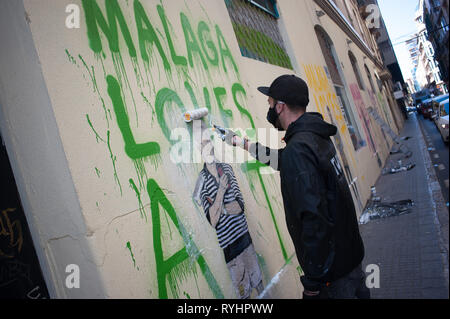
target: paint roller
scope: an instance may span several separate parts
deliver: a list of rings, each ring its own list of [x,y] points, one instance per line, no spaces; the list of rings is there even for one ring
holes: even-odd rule
[[[184,113],[184,121],[187,123],[189,123],[195,120],[199,120],[209,114],[209,112],[207,108],[203,108],[199,109],[188,111]]]

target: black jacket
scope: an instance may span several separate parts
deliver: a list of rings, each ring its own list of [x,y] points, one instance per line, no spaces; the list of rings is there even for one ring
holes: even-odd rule
[[[362,262],[364,255],[364,247],[359,231],[355,208],[346,178],[339,161],[333,144],[330,137],[335,135],[337,131],[336,127],[325,122],[319,113],[306,113],[290,125],[285,136],[286,148],[276,151],[263,147],[257,143],[249,151],[259,160],[266,155],[278,159],[278,163],[269,163],[266,157],[262,162],[280,170],[281,184],[281,190],[283,198],[287,226],[295,247],[298,260],[305,274],[307,281],[319,283],[331,282],[348,274]]]

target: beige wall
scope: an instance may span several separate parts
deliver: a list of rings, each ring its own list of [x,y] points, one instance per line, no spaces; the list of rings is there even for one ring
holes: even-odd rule
[[[178,127],[189,128],[182,118],[182,107],[172,103],[163,106],[163,111],[158,111],[157,99],[167,97],[167,88],[175,92],[186,109],[194,109],[194,104],[185,86],[185,81],[191,85],[200,107],[206,106],[202,90],[208,89],[211,103],[211,119],[214,123],[235,128],[251,128],[251,120],[257,128],[268,128],[266,98],[256,91],[257,86],[270,84],[275,77],[292,71],[241,56],[224,1],[197,0],[187,2],[166,0],[163,4],[175,52],[179,56],[187,58],[187,50],[179,13],[184,13],[196,36],[198,23],[202,20],[210,29],[210,34],[216,50],[218,43],[215,26],[222,32],[232,58],[225,56],[223,65],[220,54],[217,66],[205,58],[206,68],[194,50],[193,65],[176,66],[170,52],[167,36],[157,10],[158,1],[141,1],[150,22],[155,28],[171,70],[164,70],[162,59],[154,47],[149,63],[144,63],[140,50],[132,1],[118,1],[138,56],[131,58],[119,27],[119,52],[113,54],[103,33],[101,37],[102,53],[94,54],[92,38],[88,36],[84,10],[80,0],[23,0],[24,6],[36,53],[33,65],[42,73],[37,81],[48,93],[49,116],[60,139],[61,163],[70,174],[68,185],[73,188],[73,201],[76,205],[74,216],[69,214],[70,206],[59,210],[59,214],[71,222],[80,224],[77,231],[63,230],[52,236],[45,235],[44,222],[51,226],[54,219],[47,215],[35,227],[38,250],[48,252],[40,255],[41,264],[47,264],[44,271],[54,297],[181,298],[236,298],[235,292],[214,230],[203,215],[203,210],[191,198],[202,164],[174,164],[170,157],[171,144],[164,133]],[[325,61],[314,31],[314,25],[320,25],[332,38],[347,84],[346,90],[362,136],[367,145],[368,140],[350,89],[356,81],[347,53],[350,49],[357,59],[366,90],[360,92],[365,107],[372,106],[389,122],[393,120],[385,96],[370,92],[364,69],[364,60],[372,73],[376,67],[355,44],[347,44],[347,37],[328,16],[317,18],[314,11],[319,9],[313,1],[279,0],[278,4],[281,16],[283,35],[297,75],[307,80],[322,80],[321,85],[312,83],[310,111],[321,111],[326,119],[337,123],[343,143],[343,151],[349,163],[351,174],[355,179],[350,187],[360,213],[380,172],[375,152],[384,163],[393,141],[385,139],[377,124],[369,119],[369,124],[376,150],[366,146],[355,152],[342,114],[335,101],[335,93],[324,72]],[[263,281],[267,289],[263,297],[297,298],[301,296],[301,287],[294,248],[286,228],[278,174],[267,174],[267,170],[246,172],[240,164],[232,164],[245,200],[247,221],[263,274]],[[32,192],[24,188],[20,194],[31,202],[26,210],[29,218],[39,213],[39,203],[49,201],[53,209],[62,202],[68,187],[63,185],[50,197],[30,197]],[[121,119],[127,118],[136,144],[155,142],[144,149],[149,153],[133,159],[126,151],[127,134]],[[69,263],[81,264],[81,287],[77,291],[64,286],[65,266]],[[66,6],[73,3],[81,8],[81,26],[78,30],[65,28]],[[113,87],[106,82],[109,75],[117,79],[127,116],[118,114],[113,107]],[[167,261],[172,255],[187,252],[188,258],[169,270]],[[233,113],[229,118],[218,104],[214,95],[214,88],[224,88],[223,107]],[[14,114],[15,101],[11,98],[2,100],[2,107]],[[329,96],[332,118],[325,112],[320,98]],[[9,145],[12,151],[24,147],[23,135],[18,143]],[[97,0],[102,13],[106,17],[105,1]],[[245,89],[246,94],[232,92],[239,85]],[[10,10],[20,16],[22,7],[16,6]],[[62,229],[63,221],[57,221],[52,229]],[[13,128],[1,128],[5,136]],[[46,156],[50,157],[54,146],[50,145]],[[24,158],[18,157],[18,172]],[[37,145],[49,143],[44,140],[36,140]],[[28,28],[23,20],[24,34]],[[70,249],[74,244],[82,249]]]

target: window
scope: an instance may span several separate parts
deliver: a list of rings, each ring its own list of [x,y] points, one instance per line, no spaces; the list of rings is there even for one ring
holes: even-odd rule
[[[290,69],[294,69],[293,68],[290,58],[286,51],[283,39],[279,30],[277,19],[274,14],[268,12],[271,7],[275,10],[275,1],[269,0],[225,0],[242,56]],[[278,16],[278,11],[275,15]]]
[[[377,84],[378,87],[380,92],[382,92],[383,88],[383,85],[381,80],[376,72],[375,73],[374,72]]]
[[[364,65],[369,83],[373,93],[375,93],[375,89],[371,75],[371,74],[367,66],[368,65]]]
[[[365,89],[363,83],[359,69],[357,61],[355,57],[351,51],[348,52],[349,56],[350,62],[352,66],[355,76],[357,80],[358,85],[361,91]]]
[[[248,0],[249,2],[263,10],[277,18],[279,17],[279,14],[276,8],[276,4],[275,0]]]
[[[344,118],[355,150],[356,150],[365,145],[365,143],[361,136],[350,102],[347,95],[340,65],[333,43],[326,32],[319,26],[316,26],[315,29],[318,40],[331,77],[342,112]]]

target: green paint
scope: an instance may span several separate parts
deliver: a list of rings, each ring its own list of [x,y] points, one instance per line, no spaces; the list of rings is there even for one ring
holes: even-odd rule
[[[215,26],[218,40],[219,52],[220,50],[222,63],[225,72],[228,73],[225,62],[225,58],[229,58],[228,59],[231,63],[236,73],[238,73],[238,69],[231,52],[221,31],[219,26],[217,25]]]
[[[160,153],[160,148],[158,143],[152,142],[137,144],[132,133],[128,117],[125,110],[124,102],[121,95],[120,87],[117,81],[114,77],[109,75],[107,78],[108,88],[108,93],[112,101],[113,106],[116,117],[117,122],[124,140],[125,144],[125,151],[128,156],[132,159],[140,159],[146,157],[152,156]]]
[[[250,113],[239,103],[238,98],[238,94],[240,93],[245,99],[246,97],[246,92],[243,86],[239,83],[234,83],[232,87],[232,95],[234,103],[241,115],[247,117],[250,122],[252,128],[255,133],[256,129],[254,122]]]
[[[204,86],[203,91],[205,102],[205,106],[209,111],[210,113],[211,111],[211,105],[209,92],[206,86],[205,88]]]
[[[100,178],[101,173],[100,170],[96,167],[95,166],[95,171],[98,178]]]
[[[144,216],[147,223],[147,216],[141,199],[141,195],[139,190],[136,185],[132,178],[129,179],[129,184],[132,189],[134,190],[138,200],[139,205],[139,209],[141,216],[141,218],[144,218]]]
[[[193,105],[195,109],[197,109],[199,108],[199,104],[196,98],[191,85],[190,85],[188,81],[185,81],[184,85],[186,90],[188,93],[191,99]]]
[[[150,102],[144,94],[145,93],[141,92],[141,95],[145,103],[149,106],[151,111],[152,111],[152,122],[153,124],[154,117],[156,114],[154,109],[151,103]]]
[[[217,104],[220,111],[220,114],[225,126],[230,128],[230,125],[228,119],[232,119],[233,117],[232,111],[230,109],[226,109],[224,108],[224,104],[222,100],[223,97],[226,97],[226,92],[225,88],[221,87],[216,87],[213,89]]]
[[[98,93],[97,94],[102,103],[103,111],[104,109],[105,116],[107,123],[108,129],[109,127],[109,122],[107,114],[107,112],[104,100],[101,95],[99,90],[98,87],[95,75],[95,71],[93,66],[91,66],[91,71],[89,68],[87,64],[81,55],[79,54],[78,56],[79,58],[82,62],[87,71],[92,82],[93,88],[94,93]]]
[[[68,55],[69,60],[72,64],[77,65],[77,63],[75,59],[69,52],[66,48],[65,50],[67,57]]]
[[[89,75],[93,84],[93,91],[96,92],[97,90],[97,84],[95,79],[91,73],[88,66],[81,55],[79,54],[78,56],[80,60],[81,60]],[[92,69],[93,71],[93,67],[92,65]]]
[[[198,36],[201,46],[202,49],[208,61],[214,66],[218,66],[219,60],[218,52],[216,47],[214,43],[211,38],[210,29],[208,25],[203,21],[200,21],[198,25]]]
[[[132,250],[130,242],[127,242],[126,247],[126,249],[127,247],[131,255],[134,267],[136,267],[136,263]]]
[[[134,107],[136,119],[136,125],[139,126],[137,108],[136,110],[136,105],[133,92],[130,85],[126,71],[124,66],[122,57],[120,52],[118,53],[112,53],[112,57],[113,63],[116,73],[117,78],[118,78],[121,85],[119,86],[124,97],[126,95],[125,94],[123,90],[124,83],[126,84],[130,92]]]
[[[187,48],[188,56],[189,63],[191,67],[194,67],[193,56],[195,52],[200,58],[202,63],[205,70],[208,70],[208,66],[201,50],[199,44],[193,31],[190,23],[188,19],[184,13],[180,13],[181,24],[183,29]]]
[[[139,44],[142,58],[145,62],[149,62],[149,57],[147,53],[147,44],[149,45],[150,53],[152,52],[152,46],[155,45],[163,62],[164,68],[166,70],[170,70],[170,65],[164,52],[155,30],[150,22],[146,13],[141,3],[138,0],[134,0],[134,6],[135,16],[139,41]]]
[[[151,204],[154,252],[155,256],[159,298],[164,299],[168,298],[166,278],[170,286],[173,296],[177,297],[177,282],[185,280],[189,274],[195,274],[196,268],[192,263],[192,256],[194,256],[194,260],[198,265],[208,284],[215,298],[224,298],[223,294],[209,267],[193,241],[185,243],[185,247],[166,259],[164,257],[161,237],[160,204],[164,209],[165,213],[167,213],[182,237],[186,232],[181,222],[179,222],[177,215],[172,205],[154,179],[148,179],[147,188]]]
[[[101,137],[94,128],[88,114],[86,114],[86,118],[88,123],[95,135],[97,143],[99,143],[99,139],[100,140],[103,142],[104,142],[106,141],[102,138]]]
[[[120,51],[119,44],[119,39],[117,25],[119,22],[120,29],[127,45],[129,53],[131,57],[136,57],[136,50],[132,40],[131,35],[124,17],[117,0],[109,0],[105,1],[107,20],[104,16],[96,1],[97,0],[82,0],[82,5],[84,10],[90,47],[95,53],[102,53],[102,45],[99,31],[99,27],[106,37],[108,41],[111,52],[117,53]]]
[[[110,157],[112,161],[114,172],[114,176],[115,180],[118,185],[120,189],[121,195],[123,195],[122,190],[121,184],[117,174],[116,163],[117,159],[115,155],[113,155],[110,143],[110,132],[108,129],[107,134],[107,145],[110,153]]]
[[[164,117],[164,110],[168,104],[173,103],[180,109],[176,116],[180,116],[186,112],[186,108],[176,92],[172,90],[167,88],[162,88],[164,89],[159,90],[157,94],[155,104],[155,108],[159,125],[164,135],[171,144],[177,143],[170,139],[171,132],[167,125],[166,121]],[[192,128],[193,127],[189,126],[190,132],[192,137]]]
[[[303,270],[302,270],[301,266],[299,266],[296,268],[300,276],[303,276],[304,274]]]
[[[187,61],[185,57],[181,56],[179,56],[176,54],[172,39],[170,34],[166,16],[164,10],[164,9],[161,5],[157,5],[157,10],[164,28],[165,33],[169,48],[172,60],[173,61],[175,65],[187,66]]]
[[[186,292],[184,292],[184,294],[187,299],[191,299],[190,295]]]

